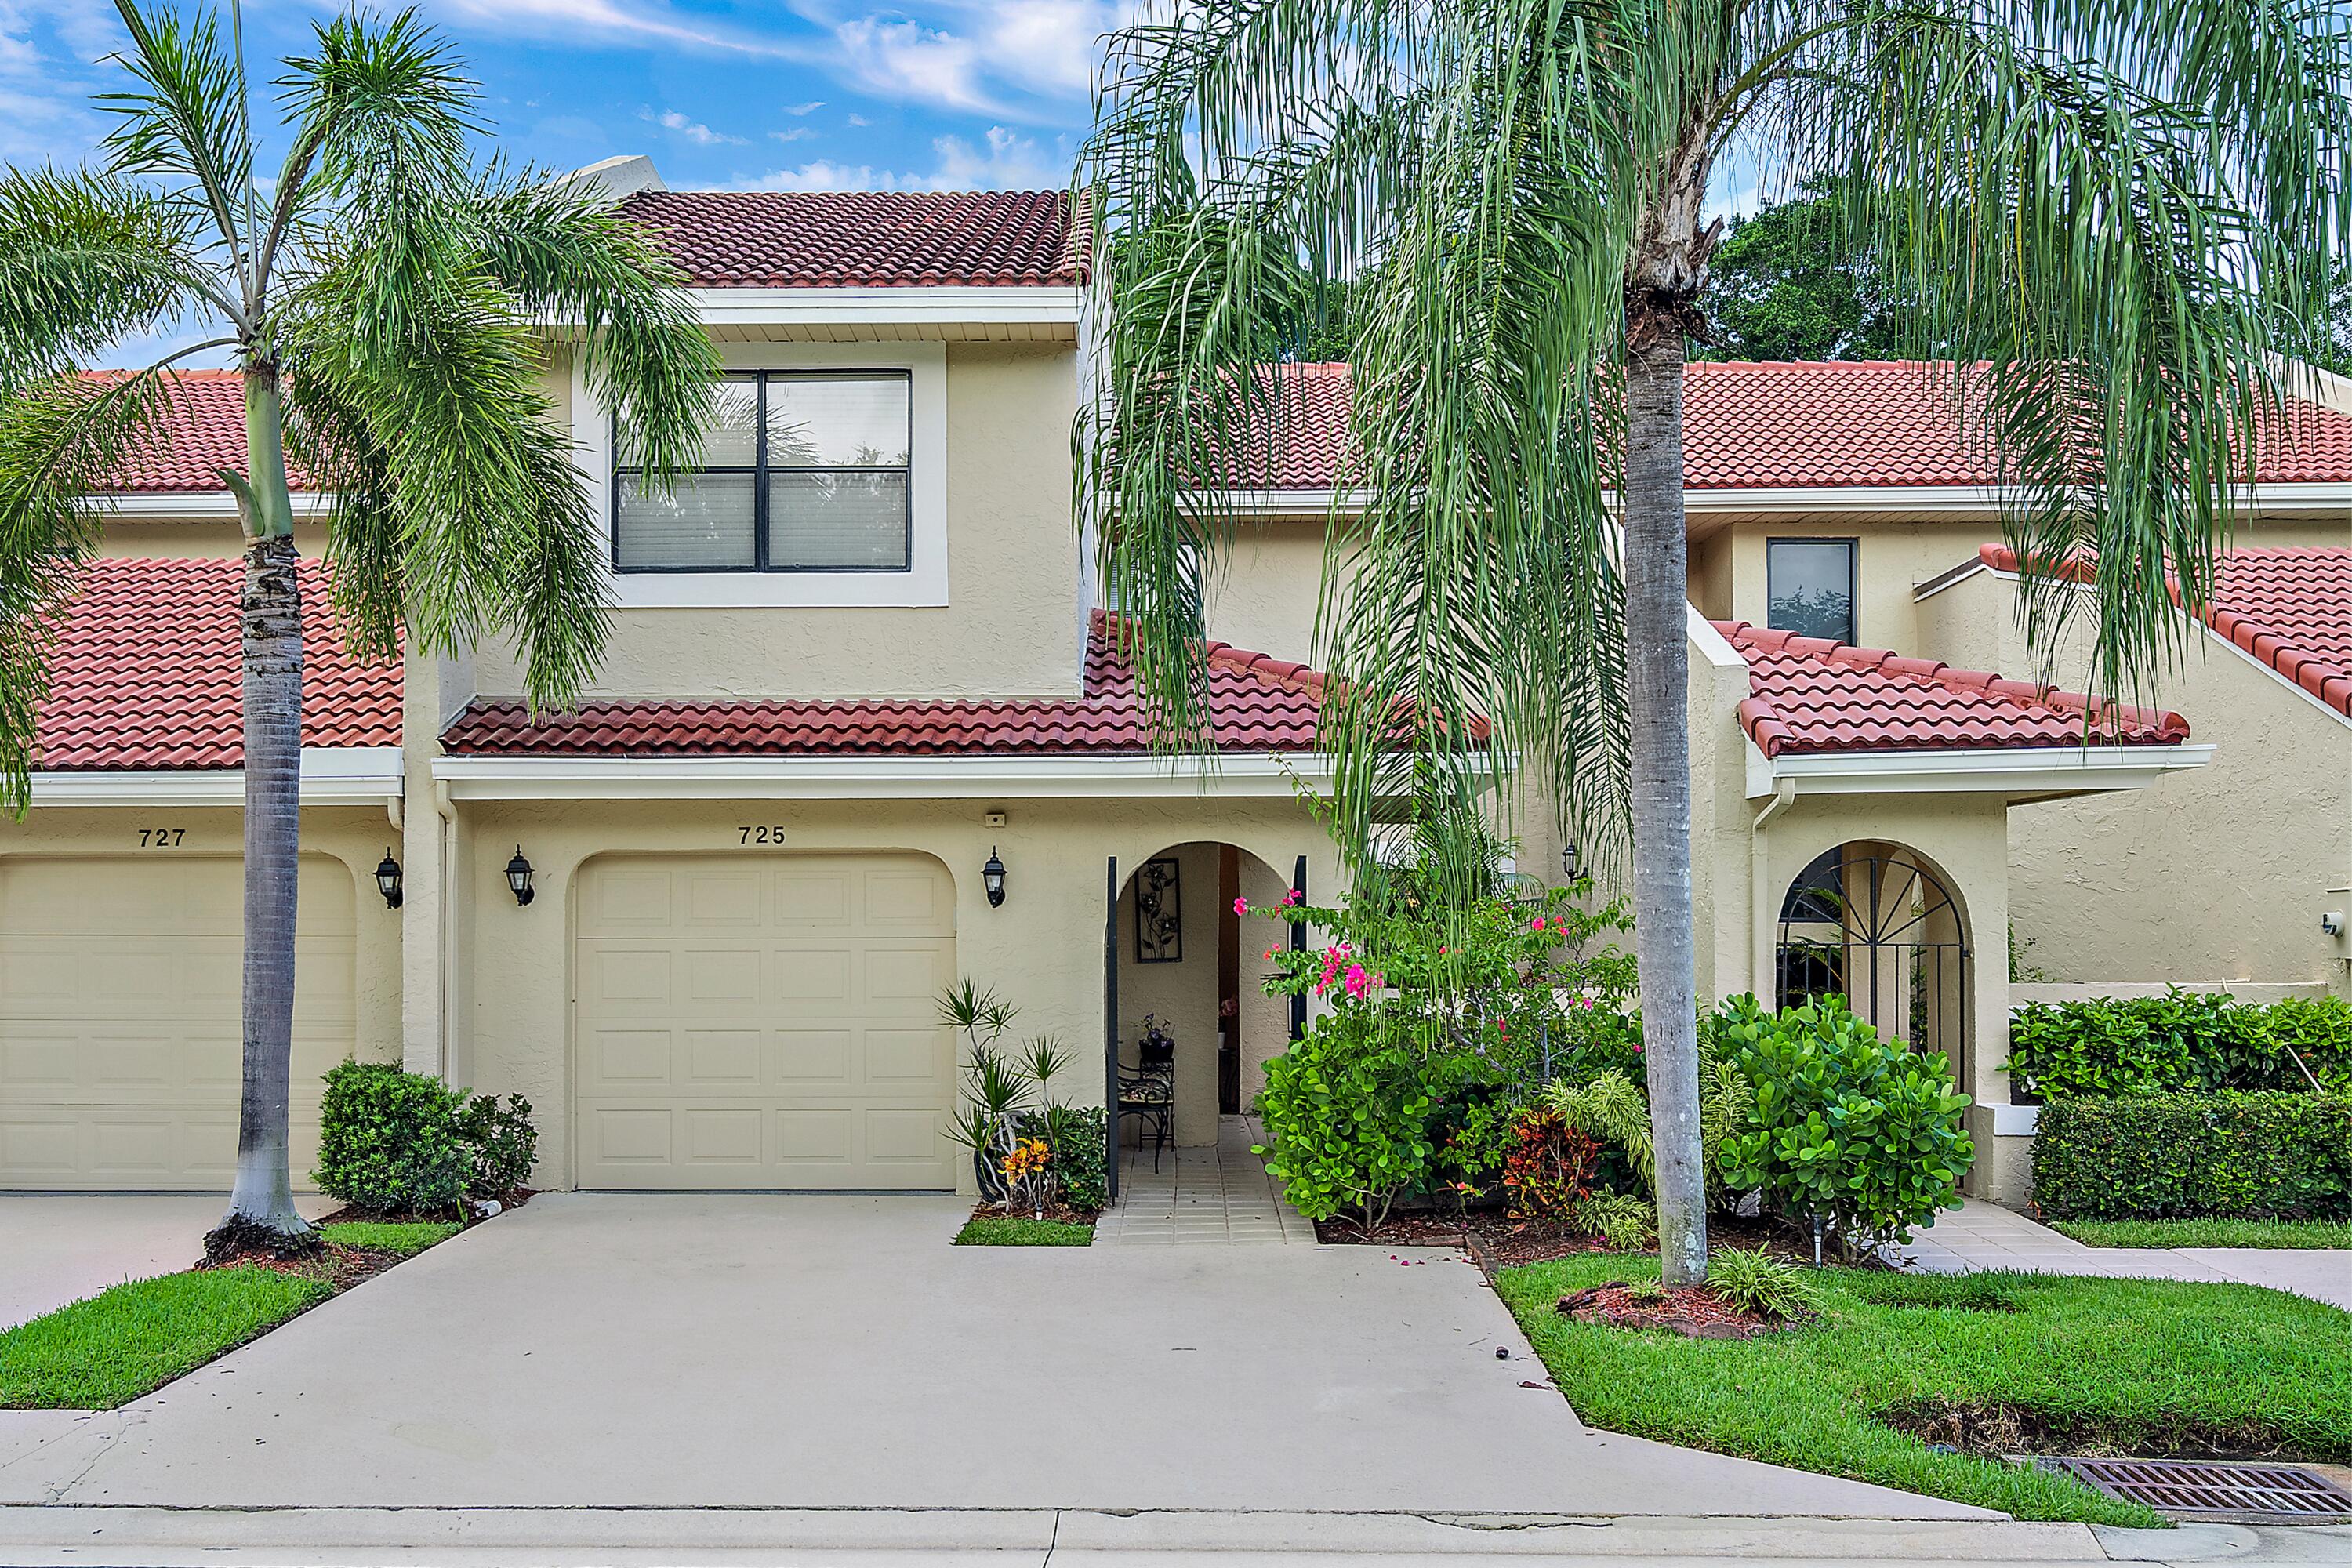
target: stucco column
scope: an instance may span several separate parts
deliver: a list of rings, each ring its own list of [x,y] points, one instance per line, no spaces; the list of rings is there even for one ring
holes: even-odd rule
[[[400,858],[403,868],[401,1022],[402,1062],[411,1071],[439,1075],[447,1069],[445,978],[447,910],[445,826],[436,798],[430,766],[437,750],[446,668],[440,660],[404,654],[403,732],[404,794]]]

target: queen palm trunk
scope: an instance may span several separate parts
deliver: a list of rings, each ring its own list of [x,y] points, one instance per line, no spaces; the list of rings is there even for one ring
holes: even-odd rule
[[[239,616],[243,679],[243,747],[245,781],[242,1079],[236,1173],[227,1216],[205,1239],[208,1257],[255,1247],[278,1253],[315,1249],[319,1242],[292,1203],[289,1132],[299,844],[299,779],[303,660],[300,592],[282,438],[282,412],[274,367],[249,366],[246,376],[249,484],[240,494],[247,533]]]
[[[1662,1277],[1667,1285],[1696,1284],[1706,1279],[1706,1246],[1696,1058],[1688,733],[1685,713],[1687,664],[1687,601],[1682,426],[1685,342],[1679,330],[1664,330],[1627,354],[1623,513],[1630,797],[1636,949],[1653,1131]]]

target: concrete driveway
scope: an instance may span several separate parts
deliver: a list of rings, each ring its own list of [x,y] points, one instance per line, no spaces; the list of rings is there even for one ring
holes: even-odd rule
[[[1311,1510],[1716,1516],[1790,1513],[1906,1519],[1989,1517],[1957,1505],[1584,1429],[1544,1376],[1477,1270],[1449,1252],[1314,1247],[957,1249],[947,1245],[965,1205],[936,1198],[554,1194],[464,1235],[121,1413],[63,1419],[0,1445],[0,1501],[185,1506]]]
[[[182,1196],[0,1194],[0,1328],[8,1327],[121,1282],[186,1268],[201,1256],[203,1236],[220,1222],[226,1202],[224,1194]],[[338,1206],[333,1200],[314,1196],[297,1200],[305,1214],[314,1218]]]

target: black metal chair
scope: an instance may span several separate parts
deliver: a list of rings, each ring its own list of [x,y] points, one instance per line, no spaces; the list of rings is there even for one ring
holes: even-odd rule
[[[1118,1116],[1122,1125],[1129,1117],[1136,1118],[1152,1135],[1155,1174],[1159,1171],[1160,1152],[1171,1136],[1173,1111],[1173,1043],[1156,1046],[1147,1042],[1139,1047],[1139,1067],[1133,1074],[1122,1070],[1118,1076]]]

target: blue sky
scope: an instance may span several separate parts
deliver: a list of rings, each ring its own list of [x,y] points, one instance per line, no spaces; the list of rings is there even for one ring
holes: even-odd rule
[[[879,9],[866,0],[798,0],[793,4],[730,4],[723,0],[419,0],[418,9],[451,39],[478,81],[498,142],[512,155],[551,169],[572,169],[616,153],[649,153],[672,187],[779,189],[973,188],[1063,185],[1089,118],[1088,70],[1097,37],[1117,20],[1126,0],[950,0]],[[110,0],[0,0],[0,157],[13,163],[81,162],[106,131],[89,96],[118,83],[119,69],[98,62],[127,41]],[[265,80],[268,64],[306,46],[312,24],[341,7],[317,0],[248,0],[245,12],[248,57]],[[197,339],[193,329],[121,346],[112,363],[135,363],[153,348]]]

